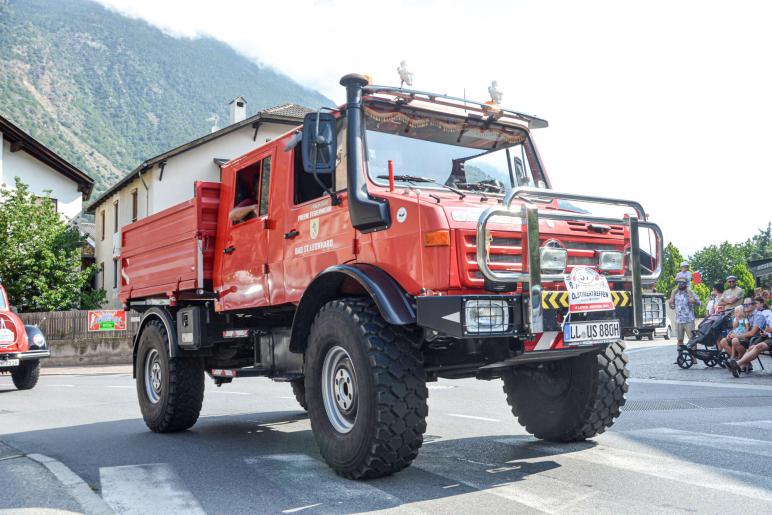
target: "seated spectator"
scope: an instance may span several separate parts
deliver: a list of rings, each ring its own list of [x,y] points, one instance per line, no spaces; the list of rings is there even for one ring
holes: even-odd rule
[[[743,306],[738,306],[734,308],[734,314],[732,320],[732,329],[727,336],[721,339],[718,345],[720,349],[724,350],[732,358],[736,357],[736,349],[733,341],[738,340],[736,335],[745,333],[749,327],[745,309]]]
[[[727,279],[728,287],[724,291],[720,299],[720,304],[724,309],[729,308],[733,308],[741,304],[744,294],[744,290],[737,286],[737,277],[731,274]]]
[[[767,321],[769,314],[762,296],[755,299],[746,299],[743,305],[748,313],[748,309],[752,309],[749,324],[750,328],[746,332],[742,333],[736,332],[736,339],[738,342],[738,347],[739,360],[733,356],[727,364],[734,377],[739,377],[740,371],[747,372],[752,370],[751,360],[743,360],[744,355],[749,347],[751,342],[757,344],[757,337],[764,336],[767,328]],[[735,345],[733,340],[733,349],[734,351]],[[742,361],[742,365],[738,364]]]
[[[719,309],[719,300],[724,291],[723,284],[717,283],[713,288],[711,292],[710,300],[708,302],[706,307],[708,315],[713,315],[719,313],[723,311],[723,309]]]

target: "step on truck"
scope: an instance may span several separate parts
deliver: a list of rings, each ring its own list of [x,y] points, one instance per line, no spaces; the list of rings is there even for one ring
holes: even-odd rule
[[[342,78],[347,97],[345,105],[308,114],[301,126],[222,166],[221,182],[198,182],[192,199],[124,227],[121,240],[121,299],[126,307],[143,312],[134,347],[134,372],[141,411],[148,428],[158,433],[190,429],[199,417],[207,374],[218,387],[241,377],[262,376],[289,383],[300,405],[307,410],[315,440],[329,466],[344,477],[358,479],[388,475],[407,467],[418,454],[426,427],[428,383],[439,378],[500,379],[513,415],[534,436],[559,443],[586,439],[601,433],[613,423],[624,403],[628,374],[621,329],[662,323],[643,314],[663,305],[663,297],[643,292],[660,274],[662,235],[638,202],[554,192],[530,133],[548,122],[498,105],[401,88],[370,85],[366,77],[354,74]],[[652,271],[640,267],[641,242],[648,242]],[[593,205],[606,214],[591,214]]]

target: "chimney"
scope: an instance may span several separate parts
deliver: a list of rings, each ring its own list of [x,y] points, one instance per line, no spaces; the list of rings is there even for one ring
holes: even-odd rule
[[[229,123],[232,124],[237,123],[246,119],[246,101],[243,97],[239,96],[232,100],[229,104]]]

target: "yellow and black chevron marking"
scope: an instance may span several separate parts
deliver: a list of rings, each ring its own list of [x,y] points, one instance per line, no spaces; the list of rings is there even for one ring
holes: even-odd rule
[[[567,308],[569,307],[568,296],[568,292],[563,291],[542,292],[542,309],[552,309]],[[626,307],[631,305],[631,292],[625,291],[611,291],[611,295],[615,307]]]

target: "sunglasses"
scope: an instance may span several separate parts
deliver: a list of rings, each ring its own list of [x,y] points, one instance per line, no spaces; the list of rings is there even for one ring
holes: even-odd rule
[[[755,305],[752,303],[748,303],[750,304],[743,303],[742,305],[745,307],[749,307]]]

